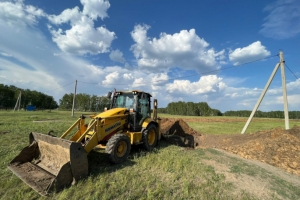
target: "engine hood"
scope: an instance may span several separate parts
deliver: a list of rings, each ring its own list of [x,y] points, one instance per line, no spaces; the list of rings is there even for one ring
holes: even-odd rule
[[[126,109],[127,108],[115,108],[108,110],[97,115],[92,118],[103,118],[116,115],[121,115],[125,113]]]

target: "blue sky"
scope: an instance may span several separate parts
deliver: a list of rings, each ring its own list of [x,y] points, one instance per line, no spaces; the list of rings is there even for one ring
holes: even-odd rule
[[[52,96],[58,101],[64,94],[73,92],[75,80],[78,80],[78,93],[104,95],[115,88],[119,90],[141,89],[150,93],[159,100],[159,107],[164,107],[170,102],[182,101],[207,102],[212,107],[222,111],[233,110],[251,110],[254,106],[275,66],[279,61],[278,52],[283,49],[286,65],[293,71],[294,75],[286,68],[286,74],[289,110],[300,110],[300,80],[295,78],[300,76],[300,2],[296,0],[275,0],[247,1],[231,0],[227,1],[215,0],[126,0],[121,1],[87,0],[43,1],[31,0],[0,0],[0,82],[26,89],[37,90]],[[264,111],[283,110],[280,69],[270,87],[259,109]],[[257,60],[261,61],[245,64]]]

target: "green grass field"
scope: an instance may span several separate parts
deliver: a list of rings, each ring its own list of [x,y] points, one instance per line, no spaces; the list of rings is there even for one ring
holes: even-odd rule
[[[183,116],[178,115],[160,114],[159,116],[163,118],[178,118],[187,119],[187,124],[195,130],[207,134],[232,134],[241,133],[242,130],[248,118],[242,117],[225,117],[221,116],[215,117],[216,116],[211,117]],[[246,133],[251,133],[256,132],[262,130],[267,130],[279,127],[285,128],[285,123],[284,119],[257,118],[253,118],[253,119],[247,129]],[[290,120],[290,129],[295,125],[300,126],[300,120]],[[194,119],[195,121],[189,123],[189,119]],[[217,121],[227,121],[225,122],[219,122]]]
[[[207,154],[207,150],[198,149],[194,151],[171,145],[161,141],[158,147],[151,152],[142,151],[139,147],[134,147],[128,160],[124,163],[117,165],[111,165],[105,156],[104,151],[98,149],[93,151],[88,155],[89,167],[89,177],[70,187],[60,192],[51,194],[47,197],[42,197],[35,192],[12,173],[7,167],[8,163],[26,146],[29,144],[28,134],[33,131],[43,133],[53,130],[55,135],[60,135],[83,113],[76,113],[73,119],[70,112],[49,111],[23,112],[0,111],[0,140],[1,144],[0,153],[1,158],[0,167],[0,199],[260,199],[251,194],[240,190],[231,183],[227,181],[222,173],[217,173],[212,166],[203,163],[202,159],[208,159]],[[204,128],[210,124],[197,125],[189,124],[195,129],[207,133],[215,133],[226,125],[215,123],[208,128]],[[232,124],[232,130],[228,128],[224,133],[236,133],[238,129]],[[33,122],[40,120],[53,120],[46,122]],[[287,184],[286,187],[292,187],[292,185]],[[215,159],[210,155],[209,159]],[[291,194],[297,197],[298,194]],[[261,126],[256,125],[258,129]],[[205,132],[209,130],[212,132]]]

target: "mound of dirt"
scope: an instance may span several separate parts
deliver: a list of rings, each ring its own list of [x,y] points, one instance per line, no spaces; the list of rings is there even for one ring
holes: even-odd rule
[[[291,173],[295,174],[300,175],[300,127],[295,125],[292,129],[288,130],[283,130],[281,127],[265,131],[260,131],[255,133],[249,134],[227,135],[203,135],[200,140],[198,147],[205,148],[219,148],[238,155],[244,158],[258,160],[283,169]]]
[[[161,122],[161,131],[163,138],[169,142],[169,143],[184,147],[190,147],[194,148],[194,147],[198,146],[199,141],[201,134],[197,132],[187,125],[188,124],[181,119],[175,119],[163,118]]]
[[[181,119],[169,118],[163,118],[161,125],[161,130],[164,139],[171,143],[179,146],[196,148],[215,148],[222,149],[240,156],[244,158],[258,160],[283,169],[294,174],[300,175],[300,126],[295,126],[289,130],[284,130],[280,127],[274,129],[248,134],[220,135],[208,135],[197,132],[187,125],[185,121]]]

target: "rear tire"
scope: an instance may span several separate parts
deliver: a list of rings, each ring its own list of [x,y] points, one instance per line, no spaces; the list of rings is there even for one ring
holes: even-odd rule
[[[131,149],[131,145],[128,136],[127,136],[123,134],[116,134],[110,138],[107,143],[105,151],[110,162],[115,163],[113,164],[118,164],[123,162],[126,161]]]
[[[143,139],[143,146],[145,150],[149,151],[151,150],[156,146],[158,137],[157,131],[157,127],[153,124],[150,124],[143,132],[142,141]]]

